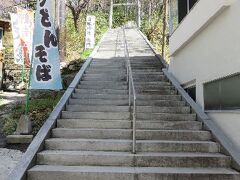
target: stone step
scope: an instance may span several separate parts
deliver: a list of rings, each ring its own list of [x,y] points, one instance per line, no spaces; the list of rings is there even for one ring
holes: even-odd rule
[[[67,111],[71,111],[86,112],[129,112],[129,106],[108,106],[110,105],[102,106],[93,106],[95,105],[89,106],[71,105],[67,105],[66,108]],[[137,112],[142,113],[174,113],[179,114],[186,113],[190,113],[190,107],[183,107],[185,106],[179,107],[167,107],[149,106],[137,106],[136,109]]]
[[[175,95],[177,94],[177,90],[172,90],[174,89],[168,90],[169,89],[156,90],[152,90],[148,89],[150,90],[144,89],[136,89],[136,93],[138,94],[145,95]]]
[[[161,66],[160,62],[156,62],[155,60],[155,62],[151,61],[147,61],[143,62],[135,61],[130,60],[131,65],[132,67],[137,66],[143,67],[148,66],[157,67],[157,66],[161,67]]]
[[[107,100],[112,99],[128,99],[129,97],[129,95],[127,94],[124,95],[120,94],[121,95],[115,94],[93,94],[77,93],[73,93],[72,96],[72,98],[79,99],[103,99]],[[138,95],[137,93],[137,100],[166,100],[179,101],[183,98],[179,95]]]
[[[162,70],[161,66],[157,65],[158,66],[146,65],[145,66],[143,65],[138,64],[140,65],[133,65],[135,64],[131,65],[133,71],[143,71],[141,70],[145,71],[145,70],[149,72],[150,71],[155,72],[162,71]]]
[[[125,65],[125,60],[124,62],[122,61],[116,61],[102,62],[92,61],[92,62],[89,67],[92,68],[106,67],[111,68],[123,68],[123,70],[126,66]]]
[[[37,160],[38,164],[43,165],[53,165],[78,166],[124,166],[135,167],[133,166],[142,167],[225,167],[229,166],[231,161],[230,157],[221,154],[215,153],[153,153],[144,153],[132,154],[128,152],[115,152],[93,151],[59,151],[48,150],[40,152],[37,156]]]
[[[161,65],[155,65],[157,66],[151,65],[144,65],[146,66],[142,65],[138,64],[140,65],[134,65],[132,64],[131,66],[134,71],[139,70],[147,70],[145,69],[150,70],[156,71],[154,70],[159,71],[161,71]]]
[[[140,67],[144,66],[143,67],[146,65],[147,67],[147,65],[155,67],[156,66],[161,66],[160,62],[156,61],[150,61],[152,60],[143,62],[141,61],[132,61],[131,59],[131,65],[132,67],[137,66],[142,66]]]
[[[130,118],[130,112],[76,112],[66,111],[62,111],[62,113],[61,117],[67,119],[95,119],[118,120],[129,120]]]
[[[58,180],[66,180],[68,179],[75,180],[124,180],[170,180],[231,180],[239,180],[240,176],[236,171],[230,169],[224,168],[183,168],[179,167],[175,168],[163,167],[165,168],[157,167],[118,167],[106,166],[108,167],[100,166],[67,166],[43,165],[39,165],[34,167],[28,171],[28,180],[52,180],[57,177]]]
[[[164,73],[160,71],[159,72],[145,71],[133,71],[133,77],[144,76],[162,76],[160,75],[164,76]]]
[[[112,63],[112,64],[105,65],[103,64],[98,64],[96,67],[96,64],[91,64],[88,68],[87,70],[94,70],[92,71],[98,70],[102,70],[111,71],[109,70],[114,71],[122,70],[124,71],[126,67],[125,64],[120,64],[120,65]]]
[[[77,119],[58,119],[57,123],[57,127],[60,128],[89,128],[106,129],[130,129],[132,126],[132,122],[128,120],[101,120],[101,121],[93,119],[87,119],[83,120]]]
[[[72,96],[72,98],[77,99],[96,99],[109,100],[113,99],[112,100],[120,99],[119,100],[127,99],[129,98],[128,95],[123,95],[119,94],[121,95],[115,94],[89,94],[77,93],[73,93]]]
[[[172,85],[168,82],[160,81],[151,82],[150,80],[146,82],[142,81],[138,82],[134,82],[134,85],[137,86],[141,87],[141,86],[145,87],[145,86],[149,87],[148,86],[152,87],[151,86],[155,87],[164,86],[168,86]]]
[[[138,100],[180,100],[183,98],[179,95],[147,95],[137,94],[136,96]]]
[[[138,100],[137,98],[136,103],[136,105],[139,106],[165,106],[169,107],[174,106],[174,107],[179,106],[184,106],[187,104],[183,101],[179,101],[163,100]]]
[[[152,76],[148,77],[144,76],[142,77],[136,76],[138,77],[133,76],[133,79],[135,83],[138,82],[146,82],[150,81],[157,82],[161,81],[162,82],[167,82],[168,81],[166,77],[165,76],[161,76],[151,77]]]
[[[159,73],[157,72],[161,72],[163,71],[159,68],[144,68],[142,69],[132,69],[133,73],[145,73],[143,74],[147,73],[151,73],[154,72]]]
[[[105,120],[85,119],[59,119],[57,122],[58,127],[61,128],[87,128],[108,129],[131,129],[132,127],[132,122],[128,120]],[[166,130],[198,130],[202,129],[202,123],[197,121],[155,121],[145,120],[147,121],[141,120],[137,120],[136,124],[136,128],[139,129]]]
[[[88,72],[90,71],[85,71],[85,75],[84,77],[88,76],[89,77],[103,77],[107,76],[114,77],[126,77],[127,75],[127,73],[125,72],[120,72],[122,71],[119,72],[115,71],[117,72],[104,71],[100,72],[102,71],[97,72],[99,71],[92,71]]]
[[[87,75],[88,74],[107,74],[116,75],[114,74],[118,75],[122,75],[127,73],[126,70],[124,70],[117,68],[116,70],[112,69],[114,70],[110,69],[88,69],[85,71]]]
[[[133,62],[140,63],[148,62],[151,63],[149,62],[154,63],[159,63],[159,61],[154,57],[156,56],[141,56],[143,57],[139,56],[140,57],[135,56],[137,57],[130,57],[130,62],[133,63]],[[148,45],[145,47],[150,47]],[[142,42],[145,43],[145,41]]]
[[[109,77],[114,78],[126,78],[127,75],[123,73],[121,74],[117,73],[119,74],[111,74],[111,75],[110,77],[108,73],[104,73],[100,74],[99,73],[91,74],[87,73],[89,74],[85,74],[84,73],[83,78],[101,78],[101,80],[107,80],[105,79]]]
[[[127,82],[121,81],[114,81],[116,82],[112,81],[82,81],[79,83],[81,87],[81,85],[86,85],[97,86],[95,85],[100,86],[107,86],[107,87],[112,85],[113,86],[123,86],[127,85]]]
[[[145,120],[147,121],[141,120],[137,120],[136,124],[136,128],[139,129],[148,129],[165,130],[201,130],[202,128],[202,123],[197,121],[158,121],[153,121]]]
[[[126,106],[129,104],[129,100],[127,99],[112,99],[108,100],[102,99],[71,99],[73,98],[69,99],[69,104],[72,105],[113,105],[122,106]],[[165,100],[137,100],[136,103],[137,106],[156,106],[163,107],[161,106],[168,107],[184,106],[187,104],[183,101],[179,101]]]
[[[191,110],[190,107],[186,106],[182,106],[178,107],[179,106],[173,107],[167,107],[161,106],[163,107],[153,106],[137,106],[136,109],[136,111],[142,113],[140,112],[144,113],[142,112],[149,113],[174,113],[178,114],[185,113],[190,113]]]
[[[129,104],[129,100],[128,99],[126,100],[110,100],[94,99],[69,99],[69,104],[72,105],[106,105],[121,106],[127,106]]]
[[[91,94],[120,94],[128,94],[128,90],[120,89],[103,88],[101,89],[82,89],[81,87],[76,89],[75,90],[76,93]],[[136,89],[136,92],[138,96],[142,96],[141,95],[146,96],[163,95],[167,95],[165,96],[172,95],[177,95],[177,91],[175,90],[142,90]]]
[[[84,76],[82,80],[85,81],[99,81],[103,80],[116,82],[117,81],[126,81],[126,77],[120,76],[119,77],[115,76],[116,77],[112,76]]]
[[[127,85],[121,85],[109,84],[105,84],[93,85],[95,84],[89,85],[81,84],[76,87],[79,89],[91,89],[89,90],[94,89],[108,89],[123,90],[128,90],[128,89]]]
[[[114,106],[112,105],[98,106],[90,105],[92,106],[83,105],[85,106],[75,105],[67,105],[66,107],[66,111],[79,112],[129,112],[129,106]]]
[[[141,73],[134,73],[133,71],[133,78],[151,78],[149,79],[154,78],[160,77],[165,79],[168,80],[165,75],[161,72],[155,72]]]
[[[135,85],[135,89],[139,92],[139,91],[142,92],[140,91],[151,90],[174,90],[175,88],[173,86],[169,85],[164,86],[160,85],[149,85],[145,84],[147,85]]]
[[[78,138],[109,139],[131,139],[132,137],[132,130],[130,129],[104,129],[82,128],[57,128],[52,130],[52,136],[56,138]],[[136,133],[136,139],[141,140],[173,140],[190,141],[188,140],[197,141],[204,141],[211,140],[211,133],[207,131],[187,130],[137,130]]]
[[[74,139],[54,138],[50,138],[52,139],[47,139],[45,142],[45,146],[47,150],[65,150],[78,151],[76,150],[83,151],[113,151],[126,152],[130,152],[132,148],[132,142],[131,140],[127,140],[107,139]]]
[[[130,62],[133,63],[146,63],[144,62],[149,63],[159,63],[159,61],[154,57],[156,56],[149,57],[151,56],[138,56],[140,57],[137,56],[135,57],[130,57]],[[148,45],[145,47],[150,47]],[[143,43],[145,43],[144,40]]]
[[[101,89],[86,89],[76,88],[75,91],[76,93],[91,94],[124,94],[122,95],[128,94],[128,90],[110,89],[105,88]]]
[[[122,64],[118,63],[117,64],[113,63],[97,63],[99,64],[94,63],[96,64],[91,64],[88,69],[94,69],[92,70],[97,69],[105,69],[109,70],[109,69],[113,70],[120,69],[125,70],[126,66],[125,64],[121,63]]]
[[[125,59],[123,58],[117,57],[119,58],[114,57],[116,58],[108,59],[93,59],[92,64],[103,64],[114,63],[112,64],[119,63],[124,63],[125,65]]]
[[[86,73],[97,73],[95,72],[100,73],[104,73],[106,72],[114,74],[117,73],[127,73],[126,67],[125,66],[117,67],[103,66],[95,67],[91,67],[90,65],[86,71]]]
[[[125,63],[125,61],[124,57],[114,57],[112,58],[95,58],[92,60],[92,64],[95,64],[100,63],[98,64],[107,63]]]
[[[63,111],[61,117],[64,119],[109,119],[125,120],[130,119],[130,112],[93,112],[89,111],[87,112],[79,111],[81,112],[77,111],[69,110],[71,111]],[[184,114],[156,113],[140,113],[138,112],[136,116],[137,120],[147,120],[171,121],[192,121],[196,120],[196,114]]]
[[[117,58],[119,59],[115,58],[113,59],[93,59],[91,65],[100,64],[125,64],[125,62],[126,62],[124,58]]]
[[[110,151],[127,152],[131,152],[132,148],[132,140],[105,139],[72,139],[56,138],[52,138],[45,141],[45,146],[47,150],[60,150],[83,151]],[[174,141],[146,140],[136,140],[136,148],[137,152],[208,152],[215,153],[219,152],[219,146],[217,143],[209,141]]]
[[[118,66],[122,67],[125,67],[125,62],[126,64],[125,60],[119,60],[121,61],[117,60],[113,61],[114,60],[106,61],[107,60],[101,61],[94,61],[94,59],[90,65],[90,67],[97,67],[102,66],[107,67],[105,66],[109,67],[107,66],[114,67],[120,67]]]
[[[196,114],[181,114],[159,113],[137,113],[136,118],[137,116],[137,120],[162,120],[169,121],[173,120],[180,121],[192,121],[196,120]]]

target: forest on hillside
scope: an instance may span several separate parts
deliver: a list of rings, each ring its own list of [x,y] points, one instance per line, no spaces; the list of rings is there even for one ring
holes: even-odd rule
[[[108,29],[110,5],[110,0],[92,0],[78,1],[79,3],[76,4],[70,3],[72,0],[67,1],[66,26],[67,57],[67,59],[72,59],[76,58],[75,54],[79,49],[84,53],[83,46],[84,42],[85,26],[85,20],[87,15],[90,14],[95,15],[97,19],[97,24],[96,29],[97,41],[101,37],[102,33]],[[169,59],[168,40],[169,35],[168,14],[168,0],[140,0],[141,8],[141,30],[148,38],[153,44],[159,53],[163,55],[167,60]],[[113,11],[113,28],[119,27],[129,21],[137,21],[138,10],[136,5],[134,6],[128,6],[120,5],[118,6],[114,6]],[[75,6],[75,11],[77,6],[84,7],[80,10],[79,17],[77,20],[77,28],[74,28],[74,20],[73,16],[74,14],[69,5]],[[136,4],[136,0],[114,0],[115,4],[127,3],[132,4]],[[76,41],[81,43],[75,43]],[[84,6],[80,3],[82,2]]]
[[[65,54],[65,59],[68,61],[77,60],[77,59],[81,60],[87,57],[91,53],[88,51],[84,51],[85,32],[86,16],[89,15],[96,15],[96,40],[98,41],[101,37],[104,32],[108,29],[109,25],[109,15],[111,0],[66,0],[64,17],[65,21],[64,28],[65,26],[64,36],[61,40],[66,51]],[[169,0],[139,0],[141,7],[141,30],[148,38],[153,44],[158,52],[167,60],[169,59],[168,40],[169,35],[168,14],[168,8]],[[129,21],[136,21],[138,13],[137,5],[133,5],[129,6],[120,5],[118,6],[114,6],[113,11],[113,28],[120,27],[125,23]],[[14,12],[16,6],[33,9],[34,10],[36,6],[36,0],[7,0],[0,4],[0,17],[6,19],[4,18],[9,18],[9,12]],[[131,4],[136,4],[138,0],[114,0],[113,3],[116,4],[126,3]],[[65,1],[60,0],[56,1],[56,9],[58,4]]]

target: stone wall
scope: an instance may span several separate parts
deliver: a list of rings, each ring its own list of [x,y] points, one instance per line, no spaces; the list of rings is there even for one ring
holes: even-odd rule
[[[11,29],[7,28],[5,28],[3,40],[3,47],[5,47],[5,57],[3,63],[3,87],[2,85],[3,90],[18,90],[18,86],[19,86],[22,80],[21,79],[22,68],[21,65],[16,65],[14,64],[13,53],[13,39]],[[24,81],[27,82],[29,70],[27,69],[25,69],[25,76]]]
[[[3,79],[3,90],[12,90],[10,91],[18,90],[22,88],[21,84],[22,80],[22,67],[23,66],[14,64],[14,60],[12,55],[8,54],[10,55],[6,55],[5,57],[3,69],[4,74]],[[28,82],[29,68],[24,67],[24,75],[25,89],[27,84],[26,82]]]

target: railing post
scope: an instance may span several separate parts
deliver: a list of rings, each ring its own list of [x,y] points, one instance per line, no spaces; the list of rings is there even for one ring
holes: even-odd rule
[[[127,82],[129,82],[129,66],[130,65],[126,64],[127,68]]]
[[[132,153],[135,154],[136,154],[136,98],[134,95],[133,106],[133,146]]]
[[[132,95],[131,90],[131,81],[129,79],[130,79],[128,75],[128,83],[129,95],[129,109],[131,112],[131,93]],[[129,67],[129,66],[128,65],[128,67]]]
[[[124,50],[126,61],[127,75],[127,79],[129,94],[128,93],[129,99],[129,105],[130,117],[132,120],[132,134],[133,132],[132,141],[132,153],[135,154],[136,154],[136,94],[134,84],[132,71],[130,61],[129,55],[127,42],[126,38],[125,29],[123,28],[124,46]],[[132,100],[132,94],[133,96],[133,103]]]

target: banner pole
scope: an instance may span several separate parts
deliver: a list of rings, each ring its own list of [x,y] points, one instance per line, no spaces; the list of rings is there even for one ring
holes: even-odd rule
[[[31,62],[29,73],[28,79],[27,92],[26,100],[25,111],[25,115],[28,115],[29,111],[30,97],[30,88],[31,82],[32,68],[32,64]]]
[[[32,53],[29,60],[30,62],[29,61],[30,67],[28,77],[27,92],[26,98],[25,109],[25,115],[27,116],[29,114],[30,108],[30,94],[31,78],[32,74],[33,62],[33,48],[34,46],[32,41]],[[33,38],[33,33],[32,36]],[[33,42],[33,39],[32,40]]]

